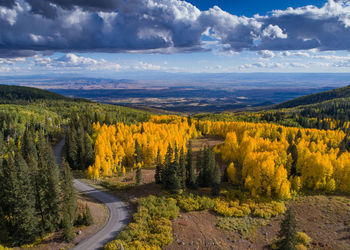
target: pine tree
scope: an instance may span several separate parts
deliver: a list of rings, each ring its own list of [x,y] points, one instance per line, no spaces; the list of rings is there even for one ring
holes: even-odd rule
[[[189,142],[189,146],[186,158],[186,184],[188,188],[196,188],[196,176],[194,167],[192,157],[192,144],[190,140]]]
[[[293,211],[290,207],[286,212],[283,220],[281,223],[281,227],[278,236],[279,239],[277,243],[277,249],[282,250],[296,250],[297,240],[296,234],[297,236],[296,227],[296,223],[295,216]]]
[[[137,185],[141,184],[142,178],[142,174],[141,167],[139,164],[136,168],[136,183]]]
[[[41,131],[39,136],[38,155],[38,175],[37,179],[38,189],[38,195],[37,195],[40,211],[42,221],[44,228],[41,230],[48,232],[52,232],[56,230],[59,224],[59,172],[56,164],[56,160],[51,147],[45,138]]]
[[[203,157],[203,151],[204,150],[200,149],[197,155],[196,160],[196,168],[197,172],[200,172],[201,168],[202,170],[203,161],[202,163]]]
[[[179,163],[178,176],[181,184],[181,188],[184,189],[186,186],[186,165],[184,152],[183,148],[181,148],[180,153]]]
[[[63,222],[64,234],[66,241],[70,242],[74,239],[73,228],[74,221],[75,217],[75,213],[77,208],[76,193],[74,188],[73,179],[69,166],[64,157],[61,162],[61,167],[62,171],[61,176],[62,201],[61,201],[63,213]]]
[[[170,172],[172,156],[173,155],[173,151],[171,146],[169,143],[168,147],[167,152],[165,156],[164,167],[162,172],[161,173],[161,180],[165,187],[167,186],[168,181]]]
[[[64,239],[68,242],[72,242],[74,238],[73,226],[71,222],[69,216],[70,218],[69,214],[65,212],[63,215],[63,220],[62,225],[63,223],[63,229]]]
[[[86,203],[85,212],[83,216],[84,220],[84,224],[87,226],[90,226],[94,224],[94,221],[92,216],[91,213],[89,206]]]
[[[90,139],[88,134],[86,133],[84,137],[85,153],[85,157],[84,155],[85,162],[84,169],[85,169],[89,166],[93,164],[95,159],[95,155]]]
[[[161,162],[160,149],[158,148],[157,156],[156,160],[156,164],[155,179],[156,184],[161,184],[162,182],[161,175],[162,177],[162,171],[163,167]]]
[[[2,170],[0,174],[0,181],[1,185],[0,200],[1,214],[10,219],[6,223],[7,233],[11,236],[13,243],[18,244],[30,243],[34,241],[38,234],[38,221],[35,212],[35,198],[28,167],[21,154],[17,149],[13,158],[13,152],[8,152],[8,158],[3,163]]]
[[[78,154],[79,150],[77,134],[76,130],[74,126],[73,126],[68,129],[66,141],[66,151],[67,159],[69,164],[72,169],[78,169]]]
[[[220,191],[221,177],[221,172],[219,167],[217,166],[216,165],[214,170],[213,174],[214,172],[212,183],[212,194],[216,196],[219,195]]]
[[[198,185],[202,187],[207,187],[211,186],[213,182],[214,170],[216,165],[215,158],[215,154],[213,150],[208,147],[206,147],[203,152],[203,157],[201,161],[202,163],[197,180]]]
[[[181,182],[177,174],[176,168],[174,165],[177,163],[174,161],[172,166],[169,167],[169,170],[167,182],[165,184],[166,188],[172,192],[173,193],[177,193],[180,191],[181,187]]]

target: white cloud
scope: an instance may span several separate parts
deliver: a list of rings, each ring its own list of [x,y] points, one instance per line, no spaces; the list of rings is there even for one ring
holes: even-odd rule
[[[260,50],[262,51],[258,51],[257,54],[261,56],[262,58],[267,59],[275,57],[275,53],[271,51],[267,50]]]
[[[286,34],[284,34],[282,30],[279,26],[275,25],[269,24],[267,28],[265,28],[262,32],[262,36],[265,37],[271,38],[273,39],[278,38],[285,39],[289,36]]]

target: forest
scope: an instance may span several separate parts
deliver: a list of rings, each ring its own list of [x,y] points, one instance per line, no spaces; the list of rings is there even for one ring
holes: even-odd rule
[[[131,221],[117,237],[106,245],[104,249],[162,249],[173,245],[177,234],[176,221],[192,212],[203,213],[208,210],[216,221],[215,230],[226,230],[243,234],[272,223],[272,217],[281,222],[278,235],[266,242],[271,249],[285,249],[286,244],[292,244],[295,249],[307,249],[311,243],[310,237],[303,232],[296,229],[295,212],[290,208],[293,202],[315,196],[330,197],[348,197],[350,190],[350,139],[348,102],[343,97],[329,100],[329,95],[313,97],[303,105],[252,112],[188,115],[164,115],[121,107],[53,96],[34,90],[32,97],[30,91],[20,98],[17,89],[3,89],[9,94],[2,95],[0,115],[0,243],[8,247],[29,245],[55,232],[62,232],[64,241],[71,242],[74,238],[74,227],[79,224],[90,225],[94,222],[87,205],[82,215],[77,210],[77,196],[73,186],[73,176],[122,197],[135,207]],[[57,165],[51,148],[65,137],[61,166]],[[13,100],[13,96],[23,99],[26,104]],[[130,197],[137,197],[135,202]],[[215,141],[215,145],[207,142]]]

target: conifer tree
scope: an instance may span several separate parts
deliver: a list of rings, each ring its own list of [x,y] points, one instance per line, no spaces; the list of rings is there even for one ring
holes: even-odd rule
[[[94,163],[95,155],[92,145],[89,138],[88,134],[85,134],[84,139],[85,153],[84,157],[85,161],[84,169],[93,164]]]
[[[94,221],[92,216],[91,213],[89,206],[86,204],[85,208],[85,212],[83,216],[84,218],[84,223],[86,226],[90,226],[94,224]]]
[[[45,138],[41,131],[39,135],[38,156],[38,179],[39,191],[38,200],[40,208],[40,213],[43,221],[44,231],[48,232],[52,232],[56,230],[58,226],[59,222],[59,172],[56,164],[56,160],[53,154],[51,147]]]
[[[61,205],[62,203],[63,217],[63,225],[65,238],[69,243],[74,237],[73,230],[73,226],[75,217],[75,213],[77,208],[76,195],[73,182],[73,177],[71,173],[70,168],[68,164],[64,158],[63,158],[61,162],[61,180],[62,198]]]
[[[202,163],[203,157],[203,151],[204,150],[200,149],[197,155],[196,160],[196,168],[197,172],[200,172],[201,168],[202,170],[203,161]]]
[[[212,185],[213,183],[214,170],[216,165],[215,158],[215,154],[213,150],[208,147],[206,147],[203,152],[204,152],[202,157],[203,157],[201,161],[202,163],[197,180],[198,185],[202,187],[208,187]]]
[[[3,216],[9,218],[5,225],[9,236],[11,236],[13,243],[18,244],[30,243],[34,241],[38,234],[38,221],[35,215],[35,198],[28,167],[20,152],[17,149],[13,158],[13,152],[8,152],[8,158],[3,163],[2,170],[0,174],[0,186],[1,190],[0,195],[0,209]]]
[[[279,239],[277,243],[277,249],[282,250],[296,250],[297,240],[296,234],[297,236],[296,227],[296,223],[295,216],[293,211],[290,207],[286,212],[284,218],[281,223],[281,227],[278,236]]]
[[[195,171],[192,158],[193,157],[192,152],[192,144],[190,140],[187,154],[186,159],[186,184],[188,188],[195,188],[196,186],[196,178]]]
[[[219,195],[220,191],[221,177],[221,172],[219,167],[217,166],[216,165],[213,172],[212,187],[212,194],[216,196]]]
[[[183,148],[181,148],[180,153],[179,163],[178,176],[181,184],[181,188],[184,189],[186,186],[186,165],[184,152]]]
[[[155,179],[156,184],[161,184],[162,182],[161,175],[162,177],[162,171],[163,167],[161,162],[160,149],[158,148],[157,156],[156,160],[156,164]]]
[[[66,149],[67,151],[66,153],[68,162],[71,168],[74,169],[78,169],[78,154],[79,150],[77,134],[76,130],[74,126],[70,126],[72,127],[68,128],[66,141],[67,145]]]
[[[171,165],[171,163],[173,152],[171,145],[169,143],[167,150],[167,152],[165,156],[164,167],[162,172],[161,173],[161,180],[164,186],[167,187],[168,182],[169,178],[170,171]]]
[[[63,222],[62,220],[63,229],[64,239],[68,242],[72,242],[74,238],[74,236],[73,227],[71,222],[69,218],[69,213],[68,215],[65,211],[63,214]]]

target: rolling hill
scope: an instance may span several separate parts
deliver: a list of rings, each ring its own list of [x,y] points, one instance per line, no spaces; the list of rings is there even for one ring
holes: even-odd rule
[[[350,96],[350,85],[345,87],[332,90],[304,96],[284,102],[277,105],[273,106],[274,109],[287,108],[293,108],[299,106],[306,105],[315,104],[335,99],[342,98],[349,98]]]
[[[10,103],[22,101],[30,101],[42,99],[49,100],[67,100],[68,98],[58,94],[45,90],[35,88],[18,86],[2,85],[0,85],[0,103]]]

